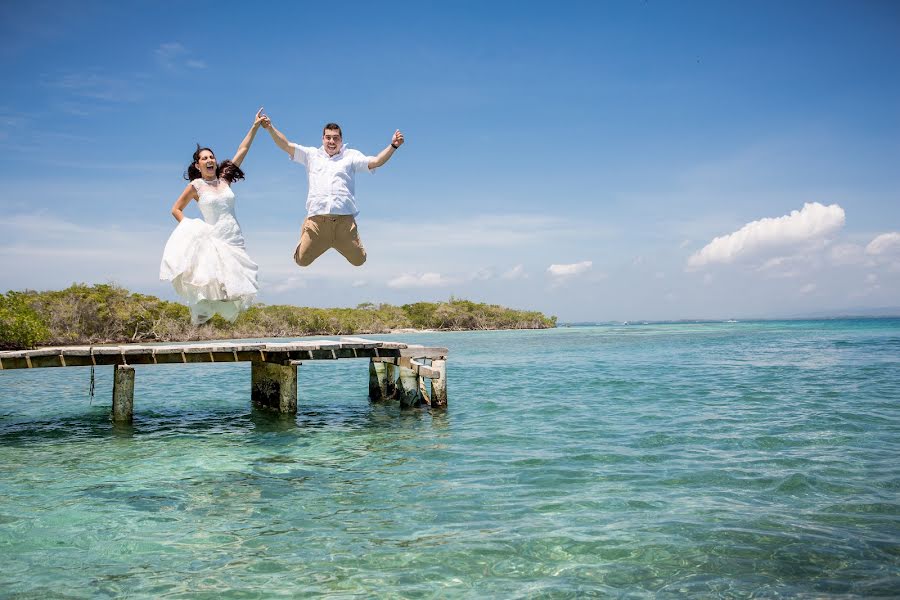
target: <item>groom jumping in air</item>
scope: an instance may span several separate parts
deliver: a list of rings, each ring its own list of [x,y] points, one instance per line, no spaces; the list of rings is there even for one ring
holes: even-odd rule
[[[262,124],[278,147],[288,153],[293,161],[302,164],[306,167],[308,178],[307,216],[303,224],[300,240],[294,252],[294,260],[301,267],[308,266],[329,248],[337,249],[353,266],[361,266],[366,260],[366,253],[358,234],[355,216],[359,213],[354,194],[355,174],[360,171],[371,171],[385,164],[404,142],[404,137],[400,130],[395,130],[390,144],[376,156],[367,156],[356,150],[347,148],[343,145],[341,128],[335,123],[327,123],[323,129],[322,146],[318,148],[302,146],[288,141],[286,137],[271,124],[271,120],[267,116]]]

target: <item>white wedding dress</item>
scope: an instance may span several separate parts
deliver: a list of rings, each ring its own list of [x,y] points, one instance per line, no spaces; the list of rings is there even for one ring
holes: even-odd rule
[[[257,275],[258,267],[249,257],[244,248],[244,239],[235,215],[235,196],[226,180],[220,179],[209,181],[195,179],[191,181],[199,196],[198,205],[204,220],[185,217],[177,226],[166,243],[160,267],[160,279],[171,281],[177,293],[190,306],[192,322],[197,325],[206,322],[216,313],[233,322],[241,312],[251,305],[258,291]]]

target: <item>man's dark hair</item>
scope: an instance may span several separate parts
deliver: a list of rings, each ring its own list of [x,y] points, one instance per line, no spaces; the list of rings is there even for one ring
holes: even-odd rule
[[[325,130],[337,130],[341,136],[342,138],[342,132],[340,127],[337,123],[330,122],[325,125],[323,129],[323,135],[325,134]]]

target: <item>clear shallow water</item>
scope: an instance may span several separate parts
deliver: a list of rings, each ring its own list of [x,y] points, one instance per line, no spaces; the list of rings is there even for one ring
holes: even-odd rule
[[[335,597],[868,597],[900,595],[900,319],[580,327],[541,331],[402,334],[396,340],[448,346],[449,410],[441,414],[368,403],[366,361],[309,362],[300,367],[298,416],[286,419],[250,408],[248,364],[137,366],[134,427],[116,429],[108,422],[113,368],[98,368],[96,398],[88,405],[89,368],[0,372],[0,595],[27,598],[69,597],[266,598],[329,594]]]

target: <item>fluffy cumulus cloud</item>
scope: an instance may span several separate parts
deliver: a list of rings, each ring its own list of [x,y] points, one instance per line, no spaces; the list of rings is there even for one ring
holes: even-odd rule
[[[826,206],[819,203],[806,203],[801,210],[776,218],[765,218],[748,223],[733,233],[717,237],[688,259],[688,268],[695,269],[717,263],[730,263],[740,258],[773,249],[802,245],[830,234],[841,228],[845,221],[845,212],[838,204]]]
[[[547,270],[550,275],[557,278],[574,276],[582,274],[591,269],[592,265],[592,261],[581,261],[581,262],[570,264],[553,264],[549,266]]]
[[[866,246],[865,250],[866,254],[873,255],[883,255],[896,253],[900,253],[900,233],[896,232],[891,232],[879,235],[875,238]]]
[[[404,274],[399,276],[388,282],[389,287],[401,289],[404,288],[415,288],[438,287],[448,285],[452,282],[447,278],[438,273],[428,272],[420,275],[412,274]]]

